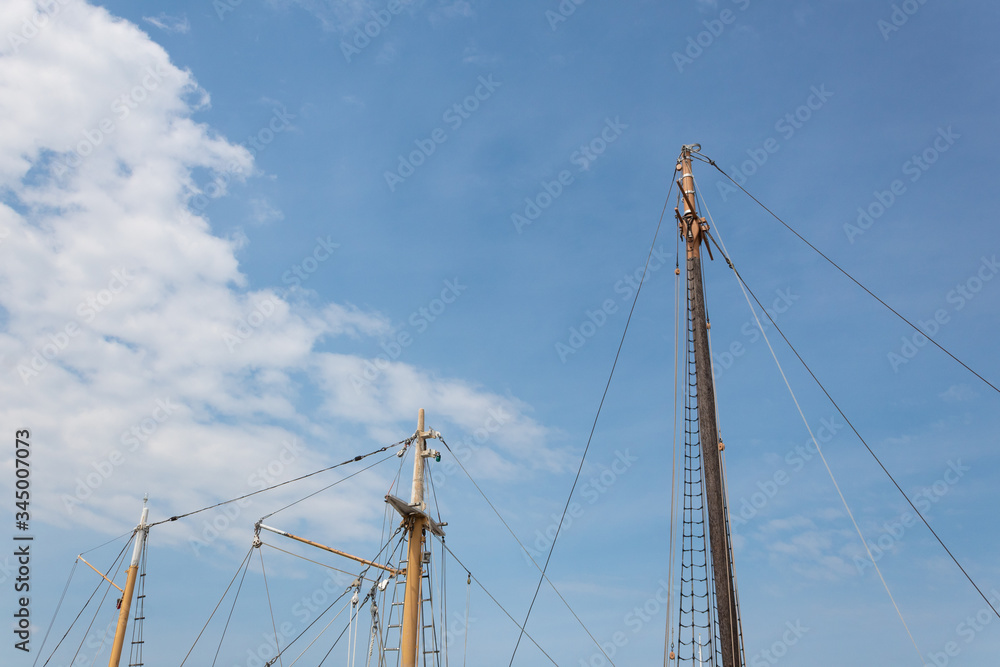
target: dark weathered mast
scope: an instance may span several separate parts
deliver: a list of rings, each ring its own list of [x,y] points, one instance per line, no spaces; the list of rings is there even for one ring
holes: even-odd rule
[[[686,242],[687,270],[690,316],[692,320],[694,344],[698,417],[703,467],[705,500],[707,509],[712,567],[722,662],[722,667],[741,667],[740,633],[723,484],[720,450],[722,446],[718,435],[714,387],[709,349],[701,264],[700,248],[708,228],[707,222],[697,214],[694,181],[691,169],[691,152],[699,150],[700,145],[683,146],[677,169],[682,172],[679,184],[683,201],[683,213],[676,211],[681,236]]]

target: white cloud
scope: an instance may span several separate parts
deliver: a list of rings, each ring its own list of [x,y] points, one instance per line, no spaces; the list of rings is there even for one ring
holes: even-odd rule
[[[346,33],[365,21],[371,19],[371,12],[377,11],[385,7],[371,0],[270,0],[270,4],[280,9],[298,6],[319,18],[325,30]]]
[[[283,220],[285,216],[281,210],[275,207],[264,198],[255,198],[250,200],[251,208],[251,221],[256,225],[264,225],[269,223]]]
[[[158,16],[152,17],[143,17],[143,20],[167,32],[175,32],[185,34],[189,32],[191,27],[190,22],[186,16],[180,17],[171,16],[162,11]]]
[[[977,397],[976,393],[970,386],[963,384],[951,385],[945,392],[938,395],[945,402],[950,403],[967,402]]]
[[[136,500],[148,491],[160,517],[254,490],[254,475],[275,461],[289,440],[304,446],[276,477],[284,479],[403,438],[413,432],[417,407],[428,408],[428,422],[457,444],[469,434],[476,449],[475,467],[502,476],[515,465],[550,471],[565,468],[564,456],[548,447],[549,432],[527,415],[527,405],[462,380],[441,378],[401,362],[392,362],[360,393],[351,383],[350,374],[364,371],[366,359],[336,352],[339,338],[372,338],[372,349],[391,328],[386,317],[345,304],[316,305],[299,290],[248,289],[234,252],[242,240],[218,238],[191,206],[196,170],[240,176],[253,174],[252,154],[191,117],[208,98],[191,73],[172,65],[166,52],[137,27],[82,2],[66,1],[60,15],[28,39],[5,47],[0,75],[0,216],[0,303],[7,314],[0,336],[5,377],[0,386],[0,421],[32,430],[38,466],[47,472],[36,481],[38,515],[57,525],[72,522],[107,532],[135,522]],[[16,29],[36,11],[31,0],[11,0],[0,15],[0,35]],[[316,390],[327,393],[320,409],[309,412],[301,407],[300,394]],[[350,503],[351,529],[360,534],[365,512]],[[197,522],[178,533],[197,538]]]

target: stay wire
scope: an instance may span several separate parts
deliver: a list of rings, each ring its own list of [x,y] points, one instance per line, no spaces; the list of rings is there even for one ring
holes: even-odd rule
[[[999,619],[1000,613],[980,587],[975,582],[953,553],[947,546],[886,467],[825,387],[781,330],[753,292],[746,284],[736,268],[732,267],[738,279],[746,288],[758,305],[765,313],[779,334],[799,361],[850,428],[895,487],[962,573]]]
[[[352,576],[356,576],[355,573],[333,567],[290,551],[285,550],[275,546],[272,544],[261,541],[262,546],[266,546],[282,553],[301,559],[305,561],[333,571]],[[377,579],[374,580],[365,578],[366,581],[370,581],[377,582]]]
[[[995,391],[1000,394],[1000,389],[957,357],[951,352],[940,344],[929,335],[920,330],[917,326],[874,293],[806,239],[781,218],[740,185],[713,161],[705,156],[701,156],[705,161],[712,166],[785,227],[792,233],[855,284],[915,331],[926,337],[928,341]]]
[[[286,509],[306,500],[343,482],[395,457],[393,454],[347,476],[299,499],[260,518],[260,522]]]
[[[310,628],[342,599],[346,593],[355,587],[350,586],[322,612],[305,628],[278,653],[265,667],[269,667],[276,660],[282,656],[284,652],[291,648],[298,640],[308,632]],[[356,576],[359,582],[366,580],[365,574],[371,569],[371,566],[364,566],[357,575],[330,567],[291,552],[279,548],[267,543],[261,543],[263,544],[277,550],[290,555],[295,556],[333,570],[340,572],[342,572]],[[402,532],[402,525],[396,529],[396,530],[388,539],[385,543],[371,560],[376,561],[389,545],[392,539]],[[318,637],[312,641],[314,644]],[[313,645],[311,642],[309,646]]]
[[[54,613],[40,645],[35,659],[32,664],[32,667],[36,665],[50,633],[69,587],[79,561],[79,556],[74,562],[72,568],[57,605]]]
[[[345,610],[351,607],[351,601],[349,600],[341,610],[337,612],[326,626],[320,630],[316,637],[308,644],[290,664],[290,667],[293,667],[306,653],[323,635],[329,628],[340,616]],[[331,609],[331,607],[352,589],[348,588],[342,595],[321,614],[321,616]],[[274,661],[273,657],[264,667],[270,667]]]
[[[773,318],[756,296],[744,280],[739,272],[729,258],[725,250],[716,243],[723,257],[736,276],[739,282],[750,294],[779,334],[799,361],[834,407],[869,453],[898,491],[924,524],[939,544],[945,551],[954,563],[998,618],[1000,618],[1000,613],[982,590],[971,577],[955,556],[937,533],[931,526],[926,518],[917,508],[914,503],[886,467],[841,408],[837,402],[828,391],[809,366],[777,325]],[[784,224],[777,216],[772,213],[758,201],[758,203],[774,217]],[[709,163],[729,178],[725,173],[709,160]],[[786,225],[785,226],[798,236],[796,232]],[[822,256],[836,266],[834,263],[823,255]],[[757,201],[753,196],[747,193],[755,201]],[[805,239],[801,239],[805,242],[812,247]],[[868,290],[861,284],[862,289]],[[902,319],[906,319],[896,313]],[[985,379],[983,381],[990,385]],[[818,254],[823,254],[817,250]],[[970,368],[969,370],[975,374]],[[947,350],[942,349],[947,353]]]
[[[165,523],[179,520],[210,509],[235,502],[262,493],[338,468],[348,464],[360,461],[372,455],[380,453],[397,446],[409,443],[414,437],[409,438],[383,447],[363,455],[359,455],[345,461],[268,487],[228,500],[223,501],[203,508],[182,514],[173,516],[163,520],[149,524],[149,528]]]
[[[93,618],[87,628],[84,632],[84,636],[81,640],[79,645],[70,662],[71,665],[76,663],[77,658],[101,610],[101,606],[113,587],[109,583],[102,597],[95,610]],[[113,565],[114,571],[110,578],[113,580],[120,570],[125,561],[124,555],[131,541],[130,539],[116,559],[117,566]],[[102,580],[99,587],[106,583]],[[136,536],[137,530],[132,533]]]
[[[130,535],[134,534],[135,530],[134,528],[102,544],[82,552],[79,555],[81,556],[101,548],[119,540]]]
[[[297,636],[280,652],[264,666],[269,667],[278,658],[301,638],[314,625],[342,599],[353,587],[349,587],[339,596],[322,612]],[[318,635],[309,644],[291,664],[294,665],[304,654],[322,635],[326,630],[339,616],[343,612],[343,608]],[[350,600],[347,605],[350,606]]]
[[[603,651],[598,641],[569,603],[551,580],[547,576],[498,510],[489,498],[471,475],[443,438],[439,438],[446,450],[453,455],[459,466],[496,515],[503,525],[511,535],[528,558],[566,607],[598,648]]]
[[[467,654],[469,630],[469,625],[471,606],[471,573],[467,571],[467,601],[465,618],[464,631],[463,667],[466,667],[467,661]]]
[[[659,219],[643,270],[616,353],[608,379],[605,387],[572,485],[553,538],[539,579],[516,644],[508,666],[512,667],[521,639],[526,632],[525,628],[536,601],[556,544],[584,465],[606,397],[608,393],[627,333],[629,325],[647,273],[650,260],[652,256],[669,200],[669,192]],[[599,644],[602,653],[612,666],[615,664]]]
[[[182,667],[190,656],[201,637],[207,628],[217,610],[222,603],[235,580],[248,564],[251,558],[254,547],[251,546],[236,572],[224,591],[222,596],[210,615],[205,624],[195,639],[194,642],[179,667]]]
[[[49,663],[56,652],[72,630],[75,624],[80,618],[84,612],[105,582],[103,579],[97,585],[91,595],[59,641],[53,649],[50,655],[43,664],[44,667]],[[128,540],[125,544],[111,565],[113,569],[118,561],[126,551],[132,540]],[[76,563],[73,564],[75,569]],[[69,582],[66,583],[68,588]],[[52,618],[54,623],[55,617]],[[64,590],[63,596],[66,591]]]
[[[279,639],[273,612],[273,607],[270,596],[265,567],[263,559],[263,551],[258,548],[258,555],[261,563],[262,573],[269,610],[272,622],[272,627],[275,634],[275,646],[279,659],[279,664],[284,665],[280,660],[280,652]]]
[[[321,661],[318,663],[318,667],[322,667],[325,662],[344,635],[350,628],[356,616],[356,610],[352,608],[348,620],[348,625],[341,632]],[[354,605],[350,606],[354,608]],[[349,641],[350,643],[350,636]]]
[[[217,659],[234,612],[237,601],[247,574],[249,570],[250,563],[252,559],[253,546],[250,553],[246,559],[242,577],[235,593],[230,612],[223,630],[215,656],[213,659],[212,667],[215,667]]]
[[[515,625],[521,629],[523,635],[527,637],[542,653],[551,663],[558,666],[558,664],[518,622],[499,602],[486,588],[478,578],[471,574],[471,572],[457,556],[442,541],[442,546],[456,561],[462,568],[466,570],[468,578],[475,582],[497,606]]]
[[[856,520],[852,511],[809,424],[795,395],[773,348],[755,311],[754,317],[773,357],[784,382],[789,391],[798,412],[826,469],[854,527],[860,538],[885,590],[911,641],[921,660],[922,664],[926,665],[923,656],[881,571]],[[742,286],[749,292],[750,290],[742,279],[730,260],[727,257],[727,262],[733,270]]]
[[[667,667],[669,660],[669,651],[673,646],[673,627],[671,623],[673,582],[673,570],[675,559],[676,516],[678,442],[679,367],[680,327],[681,327],[679,245],[676,255],[675,278],[675,323],[674,332],[675,336],[673,398],[673,441],[671,453],[670,528],[669,537],[668,560],[668,599],[667,603],[664,654],[664,667]]]

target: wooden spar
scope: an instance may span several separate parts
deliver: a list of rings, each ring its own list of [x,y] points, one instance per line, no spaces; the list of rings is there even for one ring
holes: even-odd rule
[[[348,553],[286,532],[263,524],[258,524],[260,528],[274,533],[309,545],[372,567],[386,571],[396,575],[402,574],[404,571],[379,564],[372,561],[361,558]]]
[[[108,667],[118,667],[122,651],[131,603],[138,572],[138,566],[149,527],[146,523],[148,516],[148,508],[144,505],[139,523],[135,533],[135,544],[131,564],[127,571],[127,581],[121,602],[118,622]]]
[[[739,620],[733,577],[730,537],[728,530],[727,511],[722,481],[721,442],[718,435],[714,387],[706,320],[700,249],[708,223],[697,214],[694,181],[691,165],[691,152],[700,150],[700,145],[682,147],[678,168],[682,173],[680,184],[685,213],[677,212],[680,234],[686,240],[689,303],[693,329],[698,416],[714,586],[723,667],[742,667]]]
[[[124,592],[124,590],[116,584],[103,573],[101,572],[80,555],[79,554],[78,559],[82,561],[97,573],[104,579],[114,587],[118,589],[120,592]]]
[[[403,667],[416,667],[419,633],[421,602],[422,561],[426,515],[422,514],[414,514],[409,520],[408,549],[400,652]],[[420,409],[418,413],[418,423],[415,442],[413,479],[411,493],[411,505],[419,509],[424,510],[424,456],[426,441],[424,410]]]

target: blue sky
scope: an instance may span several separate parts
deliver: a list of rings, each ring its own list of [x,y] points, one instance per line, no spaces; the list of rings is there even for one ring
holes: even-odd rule
[[[996,385],[1000,374],[994,339],[1000,306],[997,254],[997,32],[1000,9],[987,2],[765,3],[755,0],[666,3],[319,0],[231,0],[154,3],[11,0],[0,11],[0,363],[4,428],[32,430],[33,647],[41,640],[75,556],[134,527],[146,492],[154,521],[254,490],[265,476],[281,481],[403,439],[413,432],[418,407],[454,448],[469,441],[467,466],[524,542],[538,543],[565,502],[635,293],[628,280],[646,260],[681,145],[693,142],[827,255]],[[997,393],[935,349],[905,345],[915,334],[703,164],[695,164],[699,188],[738,269],[904,489],[926,501],[928,519],[986,593],[1000,590],[996,553]],[[872,568],[823,465],[797,452],[809,439],[731,273],[717,257],[706,274],[731,507],[774,493],[733,528],[749,664],[919,664],[919,658]],[[575,498],[583,510],[559,538],[549,575],[600,642],[625,634],[614,662],[632,665],[662,656],[665,608],[655,600],[666,576],[672,400],[675,225],[668,216],[653,246],[657,260],[642,291]],[[811,426],[828,426],[827,459],[868,541],[889,547],[878,562],[927,664],[980,665],[1000,650],[998,620],[970,629],[984,603],[924,528],[904,525],[906,504],[786,348],[774,343]],[[212,512],[151,531],[147,663],[178,664],[249,545],[254,520],[323,485],[319,481],[257,497],[235,517]],[[516,618],[523,618],[536,582],[519,549],[465,477],[451,467],[437,486],[450,547]],[[396,469],[391,463],[273,519],[278,527],[361,553],[377,551],[383,496]],[[597,650],[550,590],[543,588],[528,629],[561,665],[587,662]],[[468,658],[479,664],[506,664],[518,633],[474,587]],[[267,565],[276,607],[298,628],[295,602],[317,590],[317,571],[269,552]],[[271,621],[248,612],[220,657],[241,666]],[[449,563],[450,610],[464,609],[464,571]],[[97,575],[77,571],[66,605],[81,605]],[[533,647],[521,645],[517,665],[550,664]],[[11,498],[16,471],[7,454],[0,487]],[[7,636],[4,664],[31,664]],[[13,584],[9,558],[1,560],[6,614]],[[789,625],[809,629],[773,656]],[[253,573],[246,595],[261,608],[262,581]],[[96,564],[114,559],[116,543],[92,553]],[[650,620],[636,623],[635,609],[652,600]],[[581,327],[594,335],[571,347]]]

